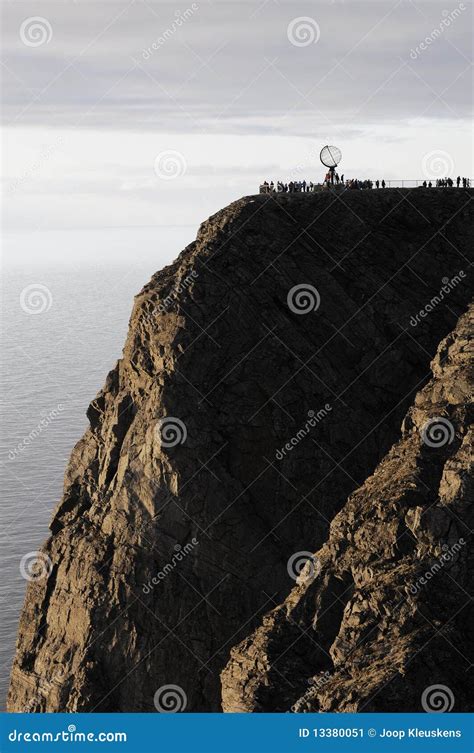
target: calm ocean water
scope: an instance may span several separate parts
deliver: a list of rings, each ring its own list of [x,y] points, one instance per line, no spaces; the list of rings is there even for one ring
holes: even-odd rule
[[[0,548],[3,577],[0,581],[1,620],[0,625],[0,701],[3,709],[14,649],[19,614],[23,601],[26,582],[20,574],[20,561],[25,554],[37,550],[47,536],[50,515],[61,495],[64,471],[71,449],[86,427],[85,409],[103,384],[107,373],[121,354],[134,297],[153,273],[172,260],[193,235],[189,230],[163,233],[129,229],[120,238],[121,249],[129,247],[129,262],[116,263],[117,233],[64,231],[49,239],[41,236],[42,247],[54,252],[54,245],[61,247],[68,256],[58,263],[53,252],[44,263],[21,254],[26,238],[16,236],[9,239],[10,261],[3,272],[2,360],[1,364],[3,408],[0,438],[0,451],[2,494]],[[46,308],[42,313],[27,313],[27,308]],[[83,261],[78,252],[81,245],[88,250]],[[43,419],[43,429],[34,432]],[[96,243],[98,254],[90,253]],[[24,439],[35,433],[30,442]]]

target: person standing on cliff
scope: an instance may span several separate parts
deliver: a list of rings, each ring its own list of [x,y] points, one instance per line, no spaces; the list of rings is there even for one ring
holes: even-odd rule
[[[382,179],[381,185],[383,189],[386,187],[386,184],[384,179]]]

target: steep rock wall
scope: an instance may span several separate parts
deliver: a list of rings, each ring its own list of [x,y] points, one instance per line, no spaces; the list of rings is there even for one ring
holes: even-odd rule
[[[9,710],[155,711],[154,692],[167,683],[180,686],[187,697],[187,710],[220,710],[220,672],[228,661],[230,648],[257,627],[263,613],[286,597],[293,583],[287,572],[288,557],[301,550],[315,551],[326,540],[330,522],[352,490],[358,487],[397,438],[400,421],[416,393],[429,377],[429,363],[441,338],[450,331],[468,301],[467,258],[471,252],[470,191],[393,191],[247,197],[229,206],[202,224],[196,241],[183,251],[175,263],[155,275],[136,298],[123,355],[88,410],[90,427],[73,451],[66,473],[64,495],[56,510],[42,555],[51,561],[50,577],[30,582],[21,618],[9,698]],[[454,275],[458,280],[428,315],[413,324],[413,318]],[[316,287],[319,297],[299,299],[293,289],[300,285]],[[304,434],[300,433],[315,412],[318,423]]]

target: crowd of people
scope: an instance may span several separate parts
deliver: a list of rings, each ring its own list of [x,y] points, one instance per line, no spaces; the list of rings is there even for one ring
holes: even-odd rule
[[[298,181],[290,181],[286,183],[279,181],[275,184],[273,181],[269,182],[265,180],[260,187],[261,193],[278,192],[289,193],[302,192],[304,193],[319,190],[324,187],[339,186],[350,189],[366,189],[375,187],[378,188],[385,188],[386,184],[384,180],[381,181],[377,180],[374,182],[370,180],[349,179],[345,180],[344,175],[339,176],[337,172],[332,180],[327,176],[323,184],[319,183],[307,182],[306,180]]]
[[[275,185],[274,181],[269,182],[265,180],[260,186],[260,193],[270,193],[274,192],[283,193],[300,193],[313,192],[324,188],[339,187],[346,189],[374,189],[384,189],[387,185],[384,179],[373,181],[369,179],[362,180],[358,179],[345,179],[344,174],[340,176],[336,172],[332,177],[329,172],[326,176],[324,183],[319,183],[307,182],[306,180],[285,182],[277,181]],[[458,176],[455,182],[452,178],[437,179],[434,186],[444,188],[456,186],[466,188],[470,188],[470,179],[464,177]],[[424,180],[421,185],[425,188],[433,188],[433,182]]]
[[[263,192],[274,192],[274,191],[287,193],[300,192],[308,192],[313,191],[316,184],[312,182],[306,182],[306,180],[300,181],[292,181],[284,183],[278,180],[276,186],[272,180],[269,184],[266,179],[260,187],[266,190]]]
[[[443,179],[437,179],[435,186],[444,188],[449,187],[453,187],[454,183],[453,179],[449,178]],[[456,185],[458,188],[462,185],[463,189],[464,188],[470,187],[470,180],[471,179],[459,176],[456,179]],[[432,182],[427,183],[425,180],[423,183],[423,187],[432,187]]]

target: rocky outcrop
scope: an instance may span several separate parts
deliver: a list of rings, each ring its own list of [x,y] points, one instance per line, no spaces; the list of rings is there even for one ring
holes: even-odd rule
[[[434,709],[472,711],[473,624],[473,557],[470,536],[473,526],[474,479],[472,473],[474,370],[474,307],[461,319],[455,331],[442,342],[432,365],[433,379],[419,392],[403,423],[401,437],[362,487],[353,493],[331,524],[328,542],[314,555],[301,559],[299,581],[283,604],[264,617],[262,625],[231,652],[231,660],[222,675],[224,711],[289,711],[301,712],[420,711]]]
[[[51,522],[51,534],[42,551],[47,576],[30,581],[21,618],[9,697],[9,710],[54,711],[155,711],[155,692],[164,685],[180,686],[189,710],[220,710],[220,672],[228,662],[230,649],[260,625],[262,615],[286,598],[293,583],[286,566],[290,557],[301,550],[314,551],[326,541],[330,523],[351,491],[360,486],[398,437],[400,422],[418,389],[429,379],[429,363],[441,338],[451,330],[468,301],[468,258],[472,248],[469,191],[412,191],[348,192],[341,197],[325,194],[256,196],[237,201],[202,224],[196,241],[183,251],[175,263],[155,275],[136,298],[123,355],[87,412],[91,426],[74,449],[66,472],[64,494]],[[325,652],[333,644],[340,615],[328,610]],[[340,591],[340,609],[346,608],[348,583],[334,575],[330,587]],[[329,606],[327,592],[320,597]]]

